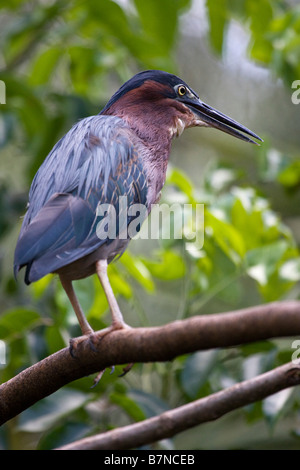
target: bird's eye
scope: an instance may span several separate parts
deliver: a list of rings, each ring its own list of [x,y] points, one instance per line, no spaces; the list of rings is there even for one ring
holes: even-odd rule
[[[186,94],[187,90],[185,86],[184,85],[180,85],[177,90],[179,96],[184,96]]]

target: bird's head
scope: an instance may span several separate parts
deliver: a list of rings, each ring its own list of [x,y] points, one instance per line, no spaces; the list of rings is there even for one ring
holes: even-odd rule
[[[155,70],[148,70],[137,74],[125,83],[121,87],[112,97],[100,114],[116,115],[126,120],[135,128],[142,127],[150,133],[156,129],[167,130],[171,137],[181,134],[185,128],[198,126],[213,127],[247,142],[256,143],[249,136],[261,141],[260,137],[241,124],[201,101],[198,95],[181,79],[175,75],[166,72]]]

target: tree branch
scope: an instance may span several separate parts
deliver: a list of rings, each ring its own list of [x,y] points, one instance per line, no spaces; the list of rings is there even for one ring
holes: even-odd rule
[[[232,312],[204,316],[197,316],[181,321],[177,321],[161,327],[149,328],[139,328],[115,331],[102,338],[95,333],[93,337],[93,350],[89,339],[82,337],[75,351],[75,357],[71,356],[69,348],[61,350],[30,367],[0,386],[0,424],[4,423],[29,407],[41,399],[51,394],[70,382],[111,366],[121,364],[143,362],[168,361],[179,355],[212,348],[234,346],[275,337],[282,337],[300,335],[300,302],[291,301],[273,303]]]
[[[100,434],[82,439],[78,441],[61,447],[56,450],[122,450],[134,448],[171,437],[183,431],[205,422],[216,420],[227,413],[241,407],[265,398],[270,395],[288,387],[300,384],[300,366],[289,363],[257,377],[237,384],[217,393],[169,411],[165,412],[158,416],[130,425]]]

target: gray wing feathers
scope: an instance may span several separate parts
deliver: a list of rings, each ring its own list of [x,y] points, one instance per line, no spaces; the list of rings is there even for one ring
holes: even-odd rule
[[[95,186],[99,177],[103,177],[104,191],[107,187],[109,178],[120,162],[124,164],[133,150],[132,145],[124,131],[129,130],[124,122],[119,118],[111,116],[91,116],[80,121],[56,144],[43,163],[35,176],[30,189],[28,210],[24,218],[21,233],[54,193],[74,193],[85,198],[90,188]]]

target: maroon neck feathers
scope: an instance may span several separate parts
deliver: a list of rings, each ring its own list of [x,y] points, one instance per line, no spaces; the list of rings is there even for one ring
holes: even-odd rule
[[[141,87],[131,90],[125,94],[117,101],[112,104],[105,112],[106,115],[112,115],[117,116],[124,120],[148,148],[152,150],[151,155],[154,160],[168,160],[172,138],[183,130],[185,118],[179,119],[181,115],[186,115],[186,108],[178,102],[168,97],[166,93],[169,89],[164,85],[153,81],[149,81],[144,83]]]

